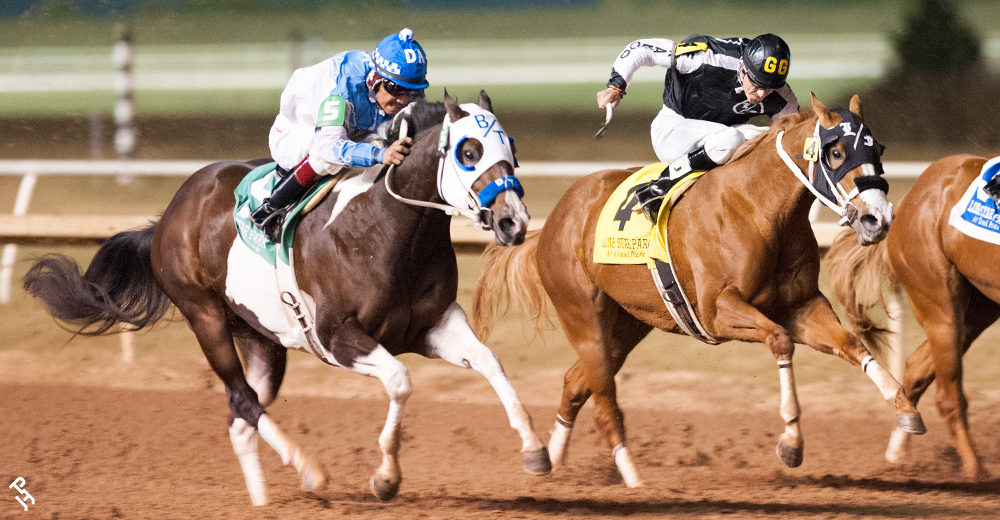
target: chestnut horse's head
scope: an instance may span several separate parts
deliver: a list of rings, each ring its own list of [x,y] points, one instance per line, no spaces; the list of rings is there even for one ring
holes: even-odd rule
[[[450,205],[477,221],[479,227],[494,230],[498,245],[517,245],[523,242],[529,221],[529,215],[521,199],[525,193],[514,173],[516,163],[512,138],[506,134],[493,113],[490,98],[481,90],[478,104],[459,104],[445,92],[444,102],[447,112],[439,142],[439,150],[442,154],[438,174],[438,187],[441,197]]]
[[[820,201],[843,216],[839,224],[853,227],[861,244],[866,245],[877,243],[885,238],[893,218],[893,205],[887,201],[888,184],[882,176],[881,154],[884,147],[875,140],[870,130],[863,122],[861,104],[858,95],[851,97],[850,110],[840,109],[829,110],[812,94],[812,109],[819,119],[812,138],[807,138],[802,157],[809,161],[810,178]]]

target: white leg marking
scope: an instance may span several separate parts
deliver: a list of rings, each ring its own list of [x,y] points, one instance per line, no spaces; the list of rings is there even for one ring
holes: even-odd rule
[[[302,448],[284,433],[265,412],[258,421],[258,430],[260,437],[278,453],[284,465],[291,463],[298,472],[302,480],[302,487],[306,490],[315,490],[323,487],[326,483],[326,478],[321,467],[312,458],[307,456]]]
[[[408,369],[380,345],[368,355],[355,360],[351,370],[358,373],[379,378],[382,382],[390,399],[390,407],[386,423],[379,437],[379,445],[383,454],[383,460],[374,477],[388,483],[390,487],[398,486],[401,480],[401,470],[398,463],[398,454],[400,446],[401,426],[404,404],[412,393],[412,385]]]
[[[632,488],[637,488],[643,485],[636,468],[628,452],[627,448],[623,445],[617,445],[613,451],[613,456],[616,464],[622,476],[627,487]]]
[[[791,361],[778,361],[781,393],[779,412],[785,423],[785,431],[780,437],[780,442],[790,448],[801,449],[803,442],[801,429],[799,421],[800,411]]]
[[[872,356],[867,356],[862,362],[862,367],[867,376],[874,381],[878,387],[886,401],[890,404],[895,404],[895,398],[898,393],[902,391],[902,387],[894,377],[886,370],[882,368]]]
[[[885,453],[885,458],[888,462],[895,463],[903,463],[909,454],[910,446],[912,435],[897,428],[892,431],[887,449]]]
[[[468,324],[465,312],[457,302],[451,304],[439,323],[428,334],[427,341],[431,348],[431,355],[441,358],[458,366],[474,369],[485,377],[493,387],[505,408],[512,428],[518,432],[522,440],[522,452],[541,450],[544,445],[533,427],[532,420],[506,376],[500,362],[494,353],[477,338]]]
[[[244,475],[248,491],[253,505],[258,506],[266,505],[267,499],[264,475],[258,453],[258,432],[242,419],[237,418],[229,428],[230,438]]]
[[[800,415],[800,411],[792,367],[791,362],[779,362],[779,375],[781,394],[779,411],[782,418],[787,424],[797,420]]]
[[[551,433],[548,448],[553,469],[564,465],[567,457],[570,438],[572,431],[572,425],[568,425],[558,419]]]

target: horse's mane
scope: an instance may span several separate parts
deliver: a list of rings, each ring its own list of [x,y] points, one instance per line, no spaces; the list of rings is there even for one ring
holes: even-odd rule
[[[809,111],[802,111],[798,113],[785,115],[773,123],[768,129],[753,137],[738,148],[730,162],[734,161],[748,154],[756,148],[758,144],[772,136],[776,136],[780,132],[798,125],[813,116],[815,112]]]
[[[443,122],[446,109],[443,102],[429,102],[420,97],[398,113],[393,119],[379,128],[379,137],[387,144],[395,142],[399,137],[400,124],[403,118],[407,120],[409,125],[408,134],[413,137],[423,130],[439,125]]]

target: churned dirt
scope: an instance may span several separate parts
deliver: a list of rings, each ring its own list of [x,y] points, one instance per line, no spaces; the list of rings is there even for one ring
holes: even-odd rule
[[[401,459],[405,480],[397,498],[381,503],[368,490],[368,478],[380,461],[377,440],[387,412],[387,400],[349,378],[341,395],[320,396],[297,393],[282,397],[269,409],[276,421],[326,467],[331,481],[326,489],[313,493],[300,491],[298,476],[261,442],[261,449],[271,504],[252,508],[226,430],[227,405],[224,393],[208,378],[182,389],[155,390],[113,386],[114,375],[122,366],[98,369],[111,379],[107,385],[50,384],[44,381],[0,384],[0,463],[4,486],[22,476],[36,501],[25,513],[12,489],[0,499],[0,518],[17,518],[417,518],[463,519],[470,518],[684,517],[889,518],[996,518],[1000,507],[1000,481],[965,482],[957,472],[957,458],[940,421],[931,413],[925,413],[931,433],[915,442],[912,464],[892,467],[881,458],[893,414],[870,386],[826,385],[802,388],[806,442],[805,462],[800,468],[786,469],[773,452],[780,429],[775,395],[740,380],[723,380],[708,375],[656,373],[631,376],[621,385],[631,444],[647,487],[626,489],[593,426],[589,405],[578,422],[567,466],[550,476],[534,477],[521,471],[518,436],[507,427],[502,408],[484,380],[453,367],[427,367],[414,371],[415,392],[407,407]],[[554,418],[560,374],[549,371],[518,374],[517,383],[544,440]],[[976,417],[973,430],[995,475],[1000,469],[996,433],[1000,420],[995,413]],[[976,408],[996,411],[1000,399],[978,395]],[[151,369],[146,376],[155,387],[165,376]]]

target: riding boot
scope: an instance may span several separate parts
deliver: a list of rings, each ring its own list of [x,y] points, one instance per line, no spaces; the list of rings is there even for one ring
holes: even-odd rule
[[[999,208],[1000,206],[1000,175],[996,175],[989,181],[985,185],[983,189],[992,199]]]
[[[262,230],[269,241],[277,244],[280,240],[280,234],[284,220],[289,211],[308,193],[309,187],[300,183],[297,175],[293,173],[283,177],[273,189],[270,197],[264,199],[259,207],[251,215],[251,220]]]
[[[709,158],[703,146],[692,151],[671,163],[661,174],[659,178],[635,192],[636,196],[644,214],[651,222],[656,223],[659,211],[663,200],[677,181],[692,171],[706,171],[719,165]]]

